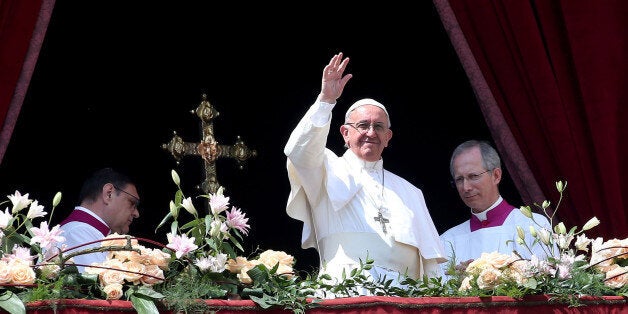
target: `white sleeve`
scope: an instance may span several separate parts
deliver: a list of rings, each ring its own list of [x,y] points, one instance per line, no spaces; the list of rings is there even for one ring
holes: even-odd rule
[[[313,112],[310,119],[312,124],[317,127],[321,127],[327,124],[331,121],[331,116],[332,110],[336,104],[330,104],[322,101],[318,101],[312,106],[316,108]]]
[[[63,244],[65,245],[65,249],[67,249],[87,243],[102,239],[104,238],[100,231],[86,223],[72,221],[60,227],[63,231],[62,236],[64,236],[66,240]],[[103,252],[101,253],[93,253],[75,256],[73,259],[74,263],[88,265],[94,262],[102,262],[106,259],[107,253]],[[92,244],[83,246],[64,253],[66,255],[69,253],[82,250],[89,248],[102,246],[100,241]],[[79,267],[79,271],[83,271],[83,267]]]

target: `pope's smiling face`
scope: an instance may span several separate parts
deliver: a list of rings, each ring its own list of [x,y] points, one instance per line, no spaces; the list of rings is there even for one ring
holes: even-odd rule
[[[388,126],[388,118],[384,110],[374,105],[363,105],[355,109],[350,113],[348,121],[340,127],[340,131],[347,146],[361,159],[372,162],[381,159],[382,153],[392,137],[392,132]]]

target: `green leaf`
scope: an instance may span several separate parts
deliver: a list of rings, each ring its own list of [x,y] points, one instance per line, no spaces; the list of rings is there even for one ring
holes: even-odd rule
[[[6,311],[12,314],[26,314],[26,309],[24,304],[17,295],[10,291],[5,291],[0,297],[0,307]]]
[[[156,291],[150,287],[148,286],[141,286],[135,291],[134,295],[140,295],[145,296],[149,298],[156,299],[160,299],[164,298],[164,295]]]
[[[143,297],[139,295],[134,294],[130,296],[130,300],[132,304],[134,309],[140,314],[159,314],[159,311],[157,307],[152,299]]]
[[[255,301],[254,297],[259,297],[264,295],[263,290],[262,288],[243,288],[241,294],[243,298],[249,298],[257,303],[257,301]]]
[[[27,218],[24,222],[24,227],[31,237],[34,236],[33,232],[31,230],[33,227],[32,221],[28,219]]]
[[[246,272],[249,276],[253,281],[253,282],[257,284],[265,282],[269,280],[269,275],[268,271],[264,265],[260,264],[261,265],[257,265],[248,271]]]
[[[16,234],[16,235],[22,242],[27,244],[30,243],[30,238],[28,236],[21,234]]]
[[[173,234],[177,234],[178,226],[178,221],[176,220],[172,222],[171,227],[171,233]]]
[[[253,301],[262,308],[265,309],[267,309],[271,308],[274,304],[271,302],[269,302],[268,297],[267,295],[264,295],[260,298],[253,295],[251,295],[250,298]]]
[[[211,215],[207,215],[206,217],[205,215],[205,230],[211,230],[211,224],[213,220],[213,217]]]
[[[244,249],[237,239],[235,238],[230,234],[229,233],[229,238],[238,249],[243,252],[244,250]]]
[[[172,216],[172,215],[169,211],[168,213],[162,220],[155,229],[155,233],[157,233],[157,230],[165,224]]]
[[[195,219],[187,223],[182,226],[180,227],[185,230],[199,226],[200,222],[200,219]]]
[[[229,243],[223,243],[222,248],[222,252],[228,255],[229,256],[236,256],[237,254]],[[236,243],[239,249],[241,249],[241,251],[245,251],[244,250],[239,243]]]
[[[175,192],[175,198],[174,202],[176,205],[180,205],[181,204],[184,197],[183,193],[181,189],[180,189]]]

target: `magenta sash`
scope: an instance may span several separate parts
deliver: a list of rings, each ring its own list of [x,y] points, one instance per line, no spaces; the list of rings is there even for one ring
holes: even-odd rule
[[[96,218],[89,214],[81,210],[74,209],[68,217],[61,222],[61,226],[69,222],[73,222],[73,221],[86,223],[95,228],[105,236],[109,234],[110,230],[108,226]]]
[[[499,205],[487,212],[487,219],[481,222],[475,215],[471,215],[470,222],[470,228],[472,232],[479,229],[498,226],[502,225],[508,216],[515,208],[504,200],[499,204]]]

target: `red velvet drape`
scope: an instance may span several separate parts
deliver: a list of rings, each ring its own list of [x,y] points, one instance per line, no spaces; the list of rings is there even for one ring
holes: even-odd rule
[[[32,74],[34,70],[54,4],[54,0],[0,0],[0,162],[1,162],[11,137],[12,132],[26,94]]]
[[[628,236],[627,200],[628,194],[628,168],[625,163],[628,159],[628,146],[622,145],[628,133],[628,111],[626,103],[628,96],[628,65],[625,61],[628,35],[628,2],[620,0],[589,1],[585,0],[539,1],[462,0],[434,0],[435,5],[466,70],[501,154],[526,202],[539,202],[548,198],[555,206],[559,198],[554,184],[558,180],[566,180],[568,184],[566,196],[557,210],[557,217],[569,227],[582,225],[594,215],[602,222],[600,226],[587,232],[590,237],[623,238]],[[489,108],[500,113],[487,114]],[[528,168],[534,177],[524,173]],[[540,191],[534,190],[537,183]]]

